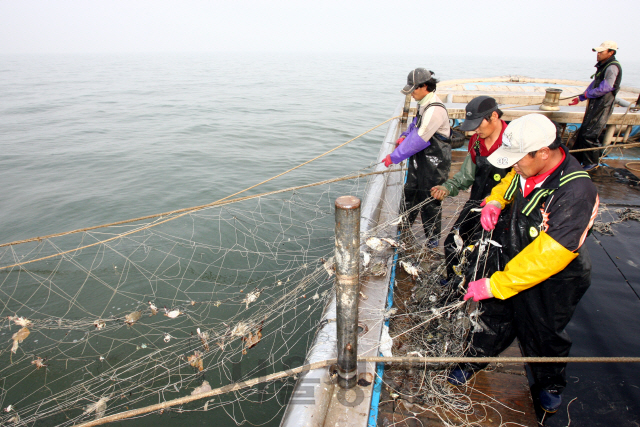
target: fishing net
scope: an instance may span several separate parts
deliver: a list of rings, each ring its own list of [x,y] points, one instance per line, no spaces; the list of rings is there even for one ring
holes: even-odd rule
[[[315,333],[323,309],[332,295],[333,281],[324,264],[334,250],[334,200],[345,193],[363,198],[367,180],[362,178],[205,208],[194,212],[88,231],[0,248],[0,336],[4,344],[0,350],[0,419],[3,425],[69,425],[187,395],[302,365]],[[198,422],[199,413],[219,411],[221,424],[273,424],[280,416],[295,383],[295,377],[228,394],[209,401],[170,409],[172,413],[138,422],[173,424],[176,413],[191,412],[189,422]]]
[[[461,357],[470,353],[470,334],[483,328],[477,320],[480,312],[476,303],[462,301],[466,281],[485,277],[487,260],[491,239],[491,234],[479,232],[474,240],[464,245],[459,241],[456,256],[451,259],[457,277],[443,282],[446,275],[446,263],[441,247],[433,247],[428,244],[435,238],[442,242],[459,215],[469,211],[464,209],[467,192],[455,198],[448,198],[442,203],[442,234],[425,236],[421,226],[415,224],[402,234],[402,244],[399,249],[396,286],[394,290],[395,307],[390,314],[389,334],[393,339],[392,356],[443,357]],[[416,417],[453,426],[481,425],[489,415],[501,418],[505,408],[502,402],[471,399],[470,395],[473,390],[472,384],[462,390],[448,383],[447,377],[454,364],[418,364],[392,363],[387,365],[384,377],[385,387],[381,404],[387,406],[393,401],[393,412],[398,414],[396,421]]]

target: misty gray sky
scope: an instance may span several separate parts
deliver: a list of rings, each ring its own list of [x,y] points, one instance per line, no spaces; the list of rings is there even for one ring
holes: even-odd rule
[[[403,53],[466,54],[496,56],[560,57],[579,58],[594,54],[589,49],[610,38],[620,45],[620,60],[640,60],[640,46],[637,35],[640,4],[630,0],[478,1],[441,1],[323,0],[319,1],[249,0],[178,0],[0,0],[0,54],[29,53],[121,53],[144,52],[288,52]]]

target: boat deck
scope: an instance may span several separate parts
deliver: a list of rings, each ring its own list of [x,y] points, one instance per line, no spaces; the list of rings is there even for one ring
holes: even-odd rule
[[[478,410],[461,418],[391,396],[388,387],[382,390],[377,426],[427,426],[464,425],[499,426],[510,422],[514,425],[561,427],[570,424],[590,426],[637,426],[636,420],[640,418],[640,371],[639,364],[602,364],[572,363],[567,366],[568,385],[563,395],[563,404],[558,412],[552,415],[535,412],[525,365],[495,366],[474,376],[470,387],[458,387],[459,392],[477,404]],[[637,248],[640,226],[635,220],[613,225],[616,236],[604,236],[595,232],[585,241],[592,258],[592,285],[579,305],[567,329],[573,341],[571,356],[638,356],[640,349],[634,331],[627,326],[640,321],[640,256]],[[607,222],[617,219],[616,209],[627,207],[640,209],[640,187],[620,180],[618,174],[631,161],[640,162],[640,147],[614,152],[603,161],[610,167],[603,167],[592,173],[592,178],[598,189],[601,202],[599,221]],[[406,380],[385,372],[384,382],[392,386]],[[454,214],[453,204],[444,203],[443,224],[447,223],[445,218]],[[508,356],[521,356],[517,343],[502,354]],[[465,149],[454,150],[453,161],[461,161],[466,153]],[[640,168],[640,163],[628,165]],[[402,281],[398,281],[398,287],[402,290]],[[421,225],[414,225],[418,231]]]
[[[444,410],[424,407],[418,403],[410,402],[402,398],[393,399],[390,394],[395,387],[407,389],[412,387],[405,383],[410,380],[400,371],[387,370],[382,380],[388,386],[382,388],[377,426],[399,425],[404,426],[439,426],[473,424],[487,426],[500,426],[506,423],[514,423],[525,426],[537,426],[537,421],[524,364],[492,364],[488,369],[480,372],[472,380],[468,386],[457,387],[461,403],[470,400],[473,404],[473,410],[465,412],[461,419],[461,413],[455,414]],[[457,208],[468,199],[469,193],[464,191],[456,197],[445,199],[443,206],[442,220],[443,228],[438,251],[442,252],[444,239],[457,217]],[[403,302],[409,299],[414,282],[401,271],[397,277],[394,295],[395,306],[402,312],[404,308]],[[522,356],[516,341],[501,355],[506,356]],[[467,153],[461,149],[453,152],[452,159],[453,163],[461,163]],[[422,225],[418,219],[413,226],[413,232],[421,238]],[[460,165],[453,164],[450,177],[459,171]]]

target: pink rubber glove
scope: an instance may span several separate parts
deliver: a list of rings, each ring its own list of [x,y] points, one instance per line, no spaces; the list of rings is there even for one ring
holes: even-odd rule
[[[475,281],[469,283],[467,292],[463,297],[465,301],[471,298],[476,302],[484,299],[493,298],[490,286],[490,281],[487,277],[479,280]]]
[[[404,141],[405,137],[403,137],[405,136],[401,137],[397,140],[395,145],[396,147],[398,146]]]
[[[579,102],[580,101],[578,97],[577,97],[573,99],[569,102],[568,106],[569,105],[570,106],[577,105]]]
[[[480,221],[482,226],[484,230],[489,231],[493,230],[498,220],[498,218],[501,212],[501,208],[489,203],[484,206],[481,212],[481,217]]]
[[[385,166],[388,167],[393,164],[393,163],[390,157],[390,154],[386,156],[383,161]]]

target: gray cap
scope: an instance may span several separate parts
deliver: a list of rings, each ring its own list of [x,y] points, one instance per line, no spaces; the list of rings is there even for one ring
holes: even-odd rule
[[[433,73],[423,68],[417,68],[410,72],[407,78],[407,85],[400,91],[405,95],[411,94],[416,88],[418,86],[425,83],[431,79]]]
[[[470,101],[465,108],[466,112],[464,121],[460,127],[460,131],[474,131],[479,127],[483,119],[492,112],[498,110],[498,104],[494,98],[487,96],[478,96]]]

